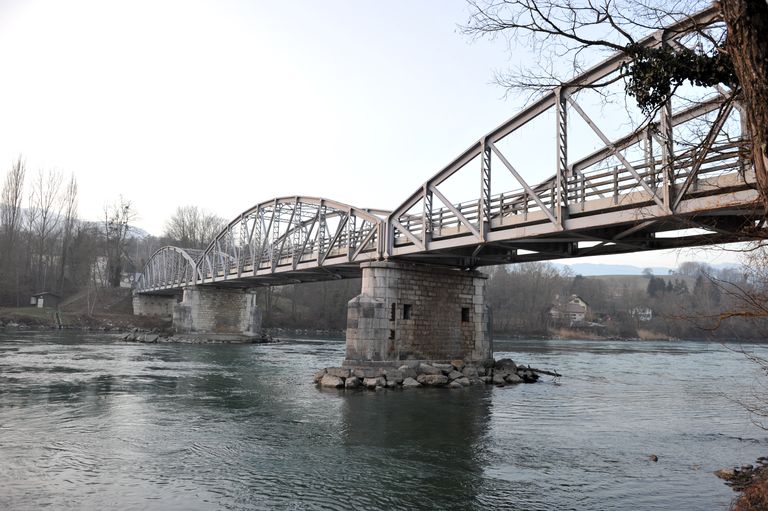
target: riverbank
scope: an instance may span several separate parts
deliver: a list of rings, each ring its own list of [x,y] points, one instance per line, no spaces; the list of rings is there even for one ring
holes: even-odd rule
[[[733,490],[740,493],[733,502],[731,508],[735,511],[752,511],[768,509],[768,457],[761,457],[757,459],[755,466],[751,464],[727,469],[718,470],[715,475],[726,482]]]
[[[91,314],[80,312],[31,307],[22,308],[0,308],[0,328],[11,329],[25,329],[48,330],[58,329],[71,330],[98,330],[103,331],[126,332],[136,329],[143,330],[155,330],[162,331],[170,328],[170,321],[159,318],[121,313],[95,312]]]

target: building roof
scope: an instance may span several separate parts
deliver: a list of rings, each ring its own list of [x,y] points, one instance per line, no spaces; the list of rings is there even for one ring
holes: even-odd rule
[[[50,292],[49,292],[45,291],[47,292],[42,292],[34,294],[31,296],[36,297],[52,296],[58,298],[60,298],[61,297],[57,294]]]

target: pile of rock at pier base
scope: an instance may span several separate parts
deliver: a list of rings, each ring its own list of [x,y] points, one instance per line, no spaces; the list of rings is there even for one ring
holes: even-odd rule
[[[474,385],[494,385],[501,386],[537,382],[541,373],[559,376],[559,374],[518,365],[509,358],[488,362],[480,365],[466,364],[461,360],[454,360],[449,363],[429,363],[421,361],[406,361],[398,366],[352,367],[333,367],[320,370],[314,376],[315,383],[321,387],[354,389],[359,388],[374,390],[390,388],[441,387],[458,388]]]

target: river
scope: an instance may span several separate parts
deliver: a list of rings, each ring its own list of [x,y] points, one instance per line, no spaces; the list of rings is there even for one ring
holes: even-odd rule
[[[759,385],[757,368],[742,355],[713,342],[496,341],[496,358],[505,357],[562,372],[563,378],[504,388],[486,387],[368,391],[318,390],[310,380],[315,369],[340,364],[345,346],[339,341],[299,340],[267,345],[219,345],[127,344],[101,334],[0,331],[0,509],[179,509],[334,509],[707,510],[726,509],[734,493],[711,473],[720,468],[748,463],[768,453],[767,433],[752,425],[744,409],[733,400],[747,395]],[[768,357],[768,347],[746,345],[747,349]]]

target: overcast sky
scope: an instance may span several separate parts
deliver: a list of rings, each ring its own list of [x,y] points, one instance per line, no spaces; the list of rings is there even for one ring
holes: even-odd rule
[[[198,205],[229,219],[257,203],[280,195],[323,196],[362,207],[392,209],[482,135],[516,113],[523,100],[504,97],[504,91],[493,82],[494,71],[530,59],[521,49],[510,53],[504,41],[472,41],[456,29],[467,20],[468,10],[464,0],[324,1],[69,0],[65,1],[0,0],[0,172],[4,173],[18,155],[25,157],[29,174],[40,168],[75,174],[80,188],[80,216],[96,220],[104,206],[121,194],[135,205],[138,226],[157,236],[177,206]],[[598,262],[670,267],[689,259],[736,260],[732,254],[718,256],[710,252],[641,254],[592,260]],[[531,153],[544,152],[548,165],[554,160],[552,148],[531,148]]]

